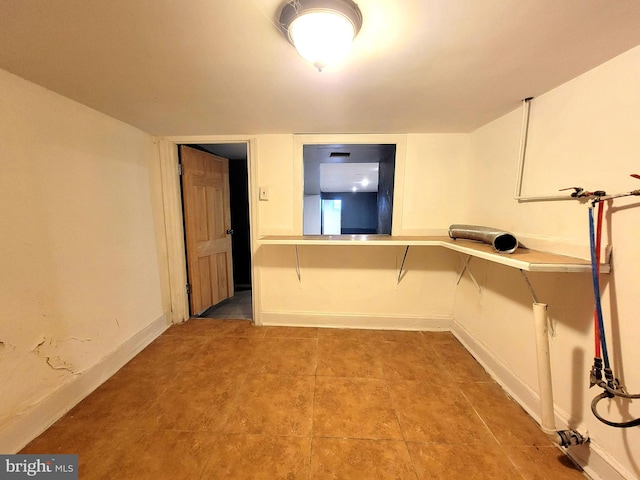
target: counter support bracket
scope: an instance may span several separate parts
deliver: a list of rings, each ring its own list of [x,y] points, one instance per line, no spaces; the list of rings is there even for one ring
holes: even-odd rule
[[[397,283],[399,284],[401,279],[405,263],[408,253],[410,247],[408,244],[405,249],[404,255],[401,263],[397,279]]]
[[[523,278],[530,292],[534,305],[538,304],[540,303],[535,291],[525,271],[521,269],[520,270]],[[555,323],[547,318],[548,327],[547,327],[552,337],[556,337],[556,330]]]
[[[301,273],[299,257],[298,245],[296,243],[295,247],[296,267],[296,272],[298,280],[301,284]]]
[[[533,301],[533,303],[539,303],[538,298],[528,277],[524,270],[520,269],[520,271],[526,284],[527,285],[532,297]]]
[[[470,255],[466,255],[460,254],[460,255],[463,260],[463,265],[461,270],[458,276],[456,281],[456,285],[460,284],[459,283],[466,270],[468,272],[470,277],[473,283],[480,294],[483,292],[472,272],[469,266],[470,261],[472,257]]]

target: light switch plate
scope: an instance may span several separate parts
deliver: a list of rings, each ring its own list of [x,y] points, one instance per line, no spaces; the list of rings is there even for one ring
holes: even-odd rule
[[[259,200],[264,201],[270,200],[269,199],[269,188],[265,186],[261,186],[260,188],[259,186]]]

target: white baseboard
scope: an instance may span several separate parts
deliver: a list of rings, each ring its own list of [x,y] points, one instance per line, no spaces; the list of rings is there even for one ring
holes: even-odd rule
[[[169,325],[166,315],[163,315],[126,341],[106,356],[98,363],[76,377],[73,381],[64,384],[59,388],[33,407],[0,428],[0,453],[17,453],[32,440],[39,435],[114,374],[136,355],[167,329]]]
[[[540,424],[540,402],[539,395],[514,374],[506,365],[493,355],[489,349],[479,341],[458,322],[453,320],[451,330],[456,337],[484,368],[497,383],[533,418]],[[591,441],[588,445],[571,448],[567,450],[568,455],[594,480],[631,480],[638,478],[627,471],[605,452],[598,444]],[[556,425],[564,429],[578,427],[575,425],[569,426],[569,416],[556,407],[555,412]]]
[[[260,312],[260,324],[266,326],[288,326],[313,327],[368,329],[397,330],[432,331],[450,331],[453,320],[451,316],[436,315],[428,317],[413,317],[362,315],[346,314],[289,312]]]

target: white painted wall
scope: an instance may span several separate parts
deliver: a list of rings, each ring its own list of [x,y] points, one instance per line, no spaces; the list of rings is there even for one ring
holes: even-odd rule
[[[260,301],[256,304],[259,318],[265,324],[323,325],[388,328],[447,328],[451,323],[458,254],[416,246],[409,251],[401,281],[397,280],[404,252],[402,247],[299,247],[298,254],[301,270],[301,280],[297,277],[295,247],[262,245],[253,260],[260,273],[254,277],[259,281]],[[393,229],[395,235],[445,234],[449,224],[463,222],[467,217],[468,208],[465,169],[469,155],[468,135],[437,135],[379,136],[364,135],[316,136],[267,136],[258,138],[258,184],[270,186],[271,199],[267,202],[259,202],[258,235],[301,235],[303,195],[302,143],[397,143],[396,172]]]
[[[82,384],[84,389],[95,387],[122,365],[94,368],[117,355],[123,362],[132,351],[121,353],[122,348],[137,349],[166,326],[165,314],[170,311],[157,148],[154,137],[0,70],[0,208],[2,273],[0,277],[0,386],[0,451],[12,451],[38,432],[28,428],[43,429],[48,425],[21,425],[20,421],[46,403],[50,410],[41,413],[41,422],[54,421],[55,417],[89,392],[71,392],[70,385]],[[64,401],[56,403],[56,395],[65,390]],[[94,372],[91,382],[82,378],[90,372]]]
[[[531,123],[523,195],[556,195],[559,188],[577,185],[591,190],[603,189],[612,193],[640,188],[640,181],[630,178],[628,174],[640,172],[640,48],[636,48],[534,100],[531,111]],[[540,300],[549,304],[549,313],[556,326],[556,334],[551,344],[556,411],[574,427],[580,424],[588,427],[592,440],[590,457],[584,448],[573,452],[597,472],[597,459],[607,458],[621,473],[621,477],[609,471],[605,478],[640,478],[640,428],[621,430],[600,424],[592,415],[589,406],[597,391],[588,389],[588,374],[593,358],[592,323],[593,300],[589,275],[575,274],[537,274],[529,276]],[[470,195],[484,200],[470,203],[470,217],[474,223],[500,227],[537,240],[558,251],[586,253],[588,242],[587,206],[577,202],[519,203],[513,200],[521,119],[521,110],[517,110],[471,134]],[[530,294],[518,271],[474,260],[471,267],[482,288],[480,294],[465,275],[456,296],[455,316],[458,333],[468,340],[477,355],[495,366],[503,381],[528,409],[538,412],[535,402],[537,383]],[[613,273],[604,276],[604,313],[614,356],[614,371],[631,391],[640,393],[640,326],[638,322],[640,263],[640,198],[617,199],[608,211],[604,239],[613,245]],[[607,413],[606,402],[600,408],[614,421],[640,416],[639,402],[616,402]]]

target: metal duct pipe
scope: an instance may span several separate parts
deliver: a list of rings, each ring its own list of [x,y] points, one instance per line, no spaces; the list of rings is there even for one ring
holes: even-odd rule
[[[512,253],[518,248],[518,242],[514,235],[494,228],[482,226],[459,224],[454,224],[449,227],[449,237],[453,239],[461,238],[481,241],[492,245],[495,250],[500,253]]]

